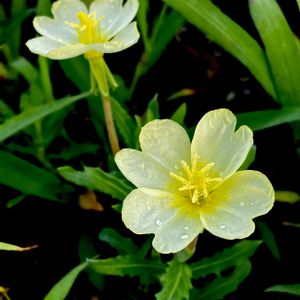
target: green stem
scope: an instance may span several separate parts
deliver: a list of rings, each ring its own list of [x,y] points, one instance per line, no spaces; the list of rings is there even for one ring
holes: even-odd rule
[[[41,80],[44,92],[45,92],[45,97],[47,101],[47,103],[52,102],[54,101],[52,85],[49,73],[48,59],[44,57],[40,56],[39,55],[38,59],[41,76]]]

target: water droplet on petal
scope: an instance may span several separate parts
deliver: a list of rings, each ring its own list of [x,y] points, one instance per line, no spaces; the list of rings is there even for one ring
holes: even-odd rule
[[[180,236],[181,240],[182,238],[183,240],[188,238],[190,236],[188,234],[184,233]]]
[[[155,222],[157,226],[161,226],[163,223],[161,220],[157,219],[156,222]]]
[[[188,230],[189,228],[190,227],[186,226],[185,225],[184,230]]]
[[[151,209],[151,207],[149,206],[147,206],[147,210],[150,211]]]
[[[245,202],[241,201],[240,204],[241,207],[244,207],[245,206]]]
[[[220,229],[226,229],[227,226],[225,224],[221,224],[220,227]]]

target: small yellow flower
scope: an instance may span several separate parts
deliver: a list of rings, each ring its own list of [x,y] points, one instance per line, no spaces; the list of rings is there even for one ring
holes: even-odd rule
[[[183,249],[190,243],[205,229],[219,237],[227,239],[245,238],[251,234],[255,228],[252,218],[265,214],[272,208],[274,201],[274,190],[266,176],[259,172],[250,170],[237,171],[245,159],[253,143],[253,133],[247,126],[241,126],[235,133],[236,119],[232,112],[226,109],[219,109],[206,113],[198,124],[191,144],[187,134],[181,126],[170,120],[153,120],[143,127],[139,137],[142,151],[131,149],[124,149],[117,153],[115,160],[121,171],[137,188],[130,193],[124,201],[122,212],[122,218],[125,224],[129,229],[138,234],[147,234],[154,233],[153,247],[160,253],[174,253]]]
[[[33,24],[36,30],[41,36],[30,40],[26,44],[31,52],[53,59],[65,59],[84,54],[88,57],[100,55],[122,51],[137,42],[139,35],[135,22],[131,22],[137,13],[138,7],[138,0],[128,0],[123,7],[122,0],[97,0],[91,3],[89,9],[80,0],[58,0],[52,4],[52,12],[54,19],[44,16],[39,16],[34,18]]]

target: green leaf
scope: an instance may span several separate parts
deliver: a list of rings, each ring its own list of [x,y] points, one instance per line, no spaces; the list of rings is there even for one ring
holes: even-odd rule
[[[102,241],[106,242],[112,246],[114,248],[118,250],[119,254],[132,254],[137,252],[138,250],[134,243],[133,243],[131,239],[127,238],[125,238],[120,234],[118,232],[111,228],[104,228],[99,234],[98,238]]]
[[[125,143],[127,147],[133,148],[135,144],[135,136],[133,133],[136,131],[137,127],[134,122],[129,113],[119,104],[117,100],[111,97],[110,99],[112,107],[114,120],[117,128]]]
[[[123,181],[114,175],[103,171],[99,168],[95,168],[85,167],[83,171],[75,171],[72,167],[68,166],[65,166],[58,168],[59,174],[67,180],[77,185],[86,187],[91,190],[96,190],[110,195],[114,198],[119,200],[123,200],[128,194],[132,189],[132,188]]]
[[[162,284],[162,290],[155,295],[157,300],[178,300],[189,299],[189,293],[192,286],[191,280],[192,276],[192,273],[188,265],[180,262],[175,259],[168,263],[166,273],[162,275],[160,279]]]
[[[38,71],[35,68],[27,59],[23,57],[20,57],[18,58],[12,62],[11,61],[11,66],[26,79],[28,83],[32,83],[33,82],[37,79],[38,75]]]
[[[145,118],[144,122],[145,124],[155,119],[159,119],[160,117],[159,108],[158,99],[158,95],[156,94],[151,100],[149,103],[145,114]]]
[[[137,256],[131,255],[126,256],[118,256],[114,258],[94,260],[89,260],[89,265],[92,269],[98,273],[106,275],[112,275],[123,276],[127,275],[131,277],[138,276],[142,277],[148,274],[156,275],[164,272],[165,268],[164,264],[158,261],[145,260]]]
[[[264,52],[256,41],[236,23],[234,22],[209,0],[163,0],[169,5],[181,14],[191,23],[207,35],[209,39],[210,39],[218,44],[244,64],[262,85],[271,96],[276,99],[276,94],[266,58]]]
[[[279,6],[275,0],[251,0],[249,3],[251,15],[265,46],[267,55],[278,94],[278,97],[283,106],[300,106],[300,90],[299,86],[300,74],[300,53],[298,47],[298,41],[294,34],[291,30]]]
[[[290,191],[277,191],[279,190],[275,191],[275,197],[276,201],[292,204],[293,204],[299,201],[300,199],[300,195],[298,193]]]
[[[292,122],[300,120],[300,108],[294,108],[286,108],[274,110],[270,110],[250,112],[237,114],[238,126],[245,124],[255,131],[264,129],[268,128],[285,123]]]
[[[190,300],[208,300],[215,299],[213,300],[223,299],[225,295],[232,292],[236,290],[238,286],[249,274],[251,270],[251,264],[247,259],[243,261],[240,261],[231,275],[226,277],[218,276],[215,280],[208,284],[202,289],[192,289],[191,294]]]
[[[270,287],[269,288],[264,291],[266,292],[278,292],[290,294],[298,296],[300,296],[300,284],[291,284],[289,285],[277,285]]]
[[[187,108],[186,103],[182,103],[179,107],[173,114],[171,117],[172,120],[180,124],[181,125],[185,124],[184,123],[184,120],[187,112]]]
[[[147,16],[149,8],[149,0],[139,0],[139,7],[137,15],[137,19],[141,35],[144,45],[144,46],[147,50],[149,46],[148,31],[148,25]]]
[[[64,300],[68,294],[74,282],[80,273],[88,266],[88,262],[84,262],[79,265],[73,269],[67,274],[58,282],[57,282],[49,292],[44,299],[45,300]]]
[[[15,156],[10,153],[0,150],[0,159],[1,163],[0,172],[0,183],[11,187],[25,194],[29,194],[37,196],[45,199],[61,201],[57,195],[62,193],[62,185],[59,181],[57,177],[53,174],[42,169],[22,159]]]
[[[276,242],[275,237],[273,233],[267,224],[264,222],[257,221],[256,224],[258,227],[262,235],[262,238],[264,242],[267,246],[273,255],[277,260],[280,260],[280,254],[279,249]]]
[[[224,270],[225,270],[240,263],[242,261],[252,256],[258,247],[261,243],[261,241],[244,240],[239,242],[232,247],[224,250],[220,253],[218,253],[213,256],[209,258],[205,258],[198,262],[194,263],[193,262],[190,266],[193,274],[193,278],[197,278],[205,276],[212,273],[219,274]]]
[[[67,97],[57,101],[37,107],[31,109],[17,115],[10,119],[0,126],[0,143],[6,139],[14,134],[39,120],[72,104],[79,100],[80,100],[88,96],[91,92],[87,92],[77,95],[78,96]]]

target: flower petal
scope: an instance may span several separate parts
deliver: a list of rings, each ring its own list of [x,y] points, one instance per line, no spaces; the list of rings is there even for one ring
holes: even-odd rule
[[[63,23],[45,16],[39,16],[34,18],[33,23],[34,27],[38,33],[44,36],[64,44],[76,43],[78,41],[77,34],[74,29],[69,26],[68,26]]]
[[[200,220],[198,211],[194,209],[191,209],[192,204],[185,199],[170,193],[147,189],[136,189],[129,194],[124,201],[122,212],[122,218],[126,226],[135,233],[140,234],[154,233],[155,237],[153,241],[153,246],[159,253],[174,253],[183,249],[198,236],[197,235],[203,231],[203,227]],[[182,201],[182,205],[179,207],[172,205],[174,201]],[[186,207],[190,213],[188,215],[183,211]]]
[[[226,178],[236,171],[241,165],[245,159],[253,143],[253,135],[251,130],[246,126],[242,126],[235,132],[234,132],[236,124],[236,118],[231,111],[224,109],[217,110],[211,111],[204,115],[197,125],[192,142],[192,155],[196,154],[200,156],[200,161],[204,164],[213,162],[215,164],[211,172],[224,179]]]
[[[27,41],[26,45],[29,49],[33,53],[47,57],[51,59],[65,59],[77,56],[87,51],[90,48],[86,45],[81,44],[71,45],[66,45],[48,38],[46,37],[38,37]]]
[[[170,178],[168,171],[161,165],[150,156],[143,152],[131,149],[123,149],[116,154],[115,159],[117,165],[125,177],[135,185],[135,186],[140,187],[150,188],[164,190],[166,189],[166,185]]]
[[[168,170],[173,172],[177,170],[181,160],[190,163],[190,141],[188,136],[185,130],[177,123],[171,120],[166,119],[164,120],[155,120],[150,122],[143,127],[140,134],[139,139],[141,148],[145,153],[149,153],[155,159]]]
[[[137,29],[136,22],[133,22],[127,26],[120,32],[110,41],[104,43],[90,44],[89,43],[90,50],[92,50],[103,53],[113,53],[121,51],[129,47],[138,41],[140,35]]]
[[[119,16],[116,21],[112,23],[110,27],[106,31],[110,38],[111,37],[112,37],[122,30],[124,28],[133,20],[137,13],[139,4],[137,0],[127,0],[127,1],[123,7],[122,6],[121,12]]]
[[[272,186],[267,177],[261,173],[256,171],[247,170],[237,172],[225,181],[214,191],[212,193],[207,203],[201,209],[200,217],[206,230],[217,236],[227,239],[244,238],[250,235],[254,230],[254,224],[252,218],[265,214],[272,208],[274,201],[274,191]]]
[[[58,0],[52,4],[52,6],[51,10],[55,20],[57,20],[62,22],[66,22],[79,23],[78,21],[77,14],[79,12],[83,12],[87,14],[88,14],[88,12],[87,8],[83,2],[79,0]]]
[[[96,18],[101,20],[100,26],[101,32],[108,35],[110,38],[110,29],[117,21],[121,13],[123,0],[96,0],[91,3],[91,4],[89,9],[90,13],[96,12]]]

